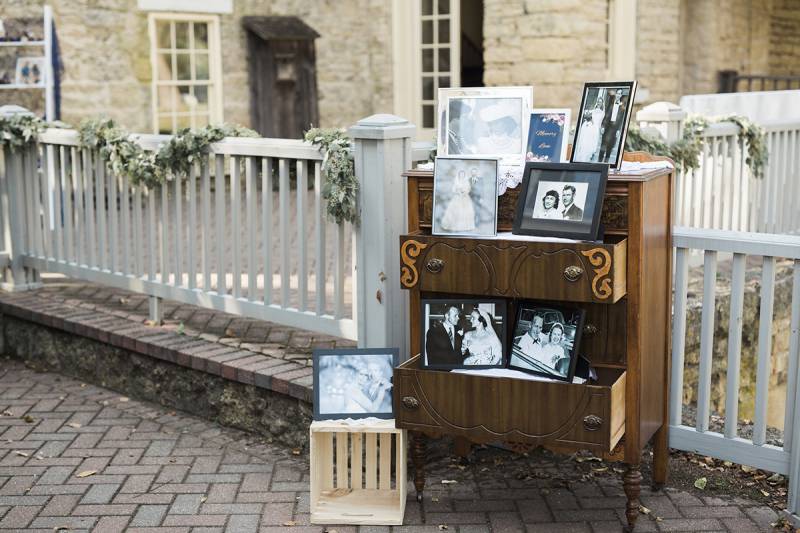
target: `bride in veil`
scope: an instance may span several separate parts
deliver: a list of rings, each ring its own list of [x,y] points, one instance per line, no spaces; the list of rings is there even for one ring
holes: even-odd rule
[[[599,94],[594,107],[581,125],[575,149],[575,156],[574,160],[580,162],[597,162],[597,153],[599,149],[601,134],[601,126],[605,113],[603,97]]]
[[[462,364],[466,365],[497,365],[502,363],[502,344],[495,331],[491,315],[484,310],[475,308],[470,315],[470,324],[474,329],[464,335],[462,343],[462,354],[469,353]]]

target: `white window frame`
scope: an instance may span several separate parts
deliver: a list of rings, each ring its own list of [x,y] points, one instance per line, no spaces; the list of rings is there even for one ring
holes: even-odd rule
[[[430,140],[435,139],[437,123],[437,91],[435,87],[432,101],[423,101],[422,88],[422,11],[421,0],[393,0],[392,7],[393,31],[393,49],[394,67],[393,71],[394,113],[413,122],[417,127],[417,138],[421,140]],[[461,26],[460,21],[460,0],[450,0],[449,16],[450,22],[450,64],[449,75],[451,88],[460,87],[460,74],[461,70],[460,47]],[[433,105],[434,121],[433,127],[427,128],[423,127],[423,105]],[[435,15],[424,19],[433,21],[433,42],[438,43],[438,20]],[[434,52],[434,65],[438,65],[438,54]],[[446,74],[435,74],[434,77],[444,77]]]
[[[158,56],[159,52],[156,28],[157,22],[181,22],[208,23],[208,49],[209,61],[208,100],[209,124],[218,124],[223,122],[221,61],[220,18],[216,15],[193,14],[170,12],[151,13],[148,16],[148,24],[150,47],[151,75],[151,93],[152,127],[154,133],[159,133],[158,89],[162,86],[181,85],[180,82],[158,80]],[[175,109],[173,112],[173,126],[177,117]]]

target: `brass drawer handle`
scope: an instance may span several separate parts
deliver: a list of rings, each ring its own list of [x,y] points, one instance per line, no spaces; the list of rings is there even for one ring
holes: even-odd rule
[[[588,336],[595,335],[598,331],[598,330],[597,326],[591,323],[587,323],[584,328],[583,331],[583,335]]]
[[[600,429],[603,423],[603,419],[596,415],[587,415],[583,420],[584,428],[588,431],[596,431]]]
[[[427,261],[426,266],[427,270],[434,274],[438,273],[442,271],[444,267],[444,260],[437,258],[433,258]]]
[[[584,271],[582,267],[575,265],[566,267],[564,271],[564,275],[567,280],[571,282],[577,281],[580,278]]]
[[[419,400],[413,397],[409,396],[405,396],[402,400],[404,407],[410,410],[418,409],[419,405]]]

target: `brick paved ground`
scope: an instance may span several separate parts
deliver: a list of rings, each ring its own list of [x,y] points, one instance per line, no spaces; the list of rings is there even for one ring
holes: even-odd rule
[[[127,399],[114,392],[51,373],[35,373],[15,361],[0,360],[0,530],[52,532],[58,530],[112,532],[126,529],[131,532],[324,532],[324,527],[308,525],[308,465],[305,457],[292,455],[292,451],[257,442],[252,436],[151,404]],[[597,532],[620,531],[624,500],[615,468],[542,453],[520,456],[492,449],[478,449],[464,465],[433,448],[425,500],[422,505],[409,498],[404,527],[391,528],[396,533],[459,532]],[[776,516],[771,509],[740,499],[712,498],[671,489],[659,494],[643,490],[643,502],[650,514],[640,516],[638,531],[768,531]],[[390,532],[390,528],[362,527],[359,532]],[[358,528],[334,526],[327,531],[355,532]],[[443,479],[457,482],[443,485]]]

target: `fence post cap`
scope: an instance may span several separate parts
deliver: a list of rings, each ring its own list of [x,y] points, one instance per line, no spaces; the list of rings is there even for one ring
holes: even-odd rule
[[[392,139],[410,137],[414,136],[416,128],[412,123],[405,119],[391,114],[376,114],[360,120],[353,126],[349,130],[349,135],[355,139],[359,138],[364,139]]]
[[[637,121],[644,122],[671,122],[684,120],[688,113],[678,105],[670,102],[663,101],[659,101],[646,106],[636,113],[636,117]]]
[[[27,109],[21,106],[15,105],[4,105],[0,107],[0,117],[7,117],[19,115],[29,116],[33,116],[35,114]]]

